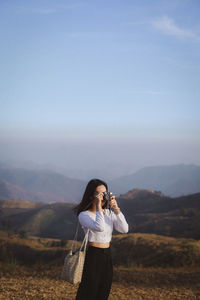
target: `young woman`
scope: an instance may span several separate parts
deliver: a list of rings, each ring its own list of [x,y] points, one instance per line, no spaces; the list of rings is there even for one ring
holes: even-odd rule
[[[113,227],[119,232],[124,233],[128,233],[128,225],[123,214],[118,206],[115,196],[111,196],[110,206],[111,210],[106,208],[106,202],[103,198],[103,193],[108,191],[108,186],[104,181],[97,179],[92,179],[87,185],[81,203],[76,208],[79,221],[85,233],[86,233],[89,228],[88,244],[82,278],[82,280],[77,291],[76,300],[108,300],[112,282],[113,269],[110,248],[110,243],[112,235]]]

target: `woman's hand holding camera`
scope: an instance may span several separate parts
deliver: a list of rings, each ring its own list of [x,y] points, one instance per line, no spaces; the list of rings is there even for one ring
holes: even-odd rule
[[[110,206],[112,208],[113,208],[115,213],[118,214],[120,213],[120,208],[119,208],[116,200],[114,194],[112,197],[111,195]]]
[[[102,192],[100,193],[96,193],[94,196],[94,197],[96,204],[96,210],[98,211],[102,211],[102,207],[103,193]]]

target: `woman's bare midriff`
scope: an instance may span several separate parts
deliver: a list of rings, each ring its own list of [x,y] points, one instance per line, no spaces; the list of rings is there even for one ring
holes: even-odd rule
[[[103,248],[109,248],[110,247],[110,243],[109,242],[105,243],[100,243],[92,242],[88,242],[88,244],[94,247]]]

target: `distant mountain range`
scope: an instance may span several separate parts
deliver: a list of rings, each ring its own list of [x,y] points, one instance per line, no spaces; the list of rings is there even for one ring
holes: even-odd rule
[[[87,183],[86,181],[68,177],[53,171],[47,170],[34,170],[9,167],[0,163],[0,199],[5,200],[13,199],[16,200],[26,200],[38,202],[59,202],[78,203],[81,199]],[[140,170],[131,175],[121,177],[114,180],[107,181],[110,190],[117,196],[126,193],[130,190],[139,188],[144,189],[148,189],[160,191],[163,194],[174,197],[196,193],[200,192],[200,167],[192,165],[176,165],[172,166],[163,166],[147,167]]]
[[[4,180],[1,180],[0,178],[0,199],[4,199],[7,200],[11,199],[22,200],[27,200],[27,199],[31,201],[39,201],[39,200],[34,193],[29,192],[16,185],[10,183]]]
[[[0,167],[0,199],[5,199],[26,200],[44,202],[68,202],[74,203],[79,202],[83,193],[86,183],[83,181],[71,178],[65,176],[52,171],[46,170],[33,170],[14,168],[10,168]]]
[[[182,165],[162,166],[146,167],[138,171],[131,175],[121,177],[117,179],[113,180],[109,182],[110,189],[114,191],[121,194],[126,192],[135,188],[150,189],[160,191],[164,194],[173,197],[191,194],[200,192],[200,167],[193,165],[188,165],[180,164]]]
[[[129,233],[151,233],[168,236],[200,239],[200,193],[174,198],[166,197],[161,193],[156,191],[150,190],[135,189],[119,197],[118,201],[119,205],[127,220],[129,225]],[[8,200],[0,201],[0,229],[11,231],[25,230],[28,234],[45,237],[68,239],[72,239],[74,235],[77,219],[73,211],[74,204],[62,203],[54,203],[50,204]]]

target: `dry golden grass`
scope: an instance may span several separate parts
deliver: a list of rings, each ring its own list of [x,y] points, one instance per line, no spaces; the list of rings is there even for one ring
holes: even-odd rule
[[[114,279],[109,300],[156,299],[182,299],[200,299],[200,285],[199,281],[200,275],[200,269],[169,269],[153,268],[145,269],[139,268],[135,269],[121,268],[114,268]],[[6,300],[15,299],[47,299],[51,300],[62,299],[71,300],[75,298],[77,287],[60,279],[61,266],[50,266],[36,265],[33,267],[28,267],[11,264],[0,264],[0,274],[1,278],[0,283],[0,299]]]
[[[171,267],[178,268],[183,267],[200,266],[200,241],[191,239],[169,237],[152,234],[135,233],[133,234],[126,234],[116,235],[113,237],[111,246],[113,251],[113,261],[115,265],[119,264],[126,266],[159,267]]]
[[[8,244],[19,245],[23,246],[27,246],[31,248],[39,251],[46,250],[50,250],[54,249],[50,246],[52,242],[60,242],[60,239],[50,238],[43,238],[35,236],[28,236],[27,238],[23,239],[19,238],[18,235],[19,234],[12,234],[9,238],[5,232],[0,230],[0,245],[7,243]],[[66,251],[69,250],[73,241],[71,240],[67,240],[66,243],[65,247]],[[79,242],[75,242],[76,247],[80,246],[81,243]],[[58,249],[63,249],[63,247],[55,247]]]

